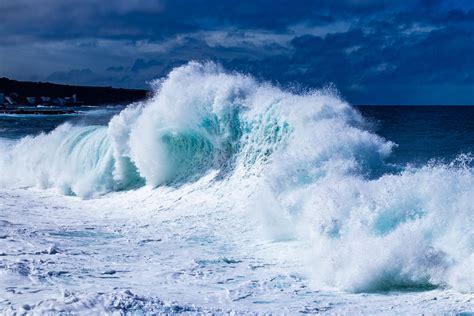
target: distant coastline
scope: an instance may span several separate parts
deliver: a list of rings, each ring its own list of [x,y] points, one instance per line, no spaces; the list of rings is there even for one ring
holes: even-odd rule
[[[149,94],[149,90],[115,88],[109,87],[81,86],[65,85],[46,82],[38,82],[18,81],[5,78],[0,78],[0,109],[7,110],[5,109],[14,110],[19,107],[26,106],[33,107],[44,106],[65,107],[85,105],[88,106],[94,106],[127,104],[145,99]]]

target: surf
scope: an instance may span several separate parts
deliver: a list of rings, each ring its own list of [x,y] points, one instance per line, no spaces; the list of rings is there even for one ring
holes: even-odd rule
[[[473,291],[474,239],[473,233],[474,175],[466,157],[460,157],[460,163],[433,163],[417,168],[389,165],[385,161],[397,145],[370,131],[368,124],[358,111],[347,103],[334,90],[326,89],[295,93],[255,79],[248,75],[226,71],[216,63],[191,63],[173,70],[164,78],[153,83],[154,95],[146,101],[130,105],[111,119],[107,126],[63,124],[50,133],[27,137],[0,147],[0,185],[6,187],[33,186],[56,189],[63,194],[92,198],[115,191],[129,191],[143,186],[171,188],[179,193],[181,187],[209,176],[213,179],[200,188],[205,196],[210,188],[224,198],[232,193],[242,192],[241,200],[247,202],[231,206],[260,214],[269,238],[276,242],[294,240],[305,245],[307,250],[300,254],[302,261],[307,262],[305,271],[316,288],[328,287],[355,292],[425,289],[436,287]]]

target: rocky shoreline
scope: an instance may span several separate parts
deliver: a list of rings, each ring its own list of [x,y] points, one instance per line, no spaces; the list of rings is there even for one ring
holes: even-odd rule
[[[51,106],[64,108],[69,107],[86,105],[89,106],[96,106],[122,104],[127,104],[145,99],[148,97],[150,91],[138,89],[127,89],[107,87],[83,86],[75,86],[58,84],[41,82],[26,82],[13,80],[6,78],[0,78],[0,111],[17,112],[22,110],[17,109],[25,106]],[[47,110],[40,109],[35,111],[39,113],[45,112]]]

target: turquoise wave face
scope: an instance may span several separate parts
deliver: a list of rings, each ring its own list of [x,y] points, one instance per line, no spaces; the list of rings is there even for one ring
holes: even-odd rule
[[[158,141],[163,148],[164,153],[161,158],[164,165],[165,174],[161,176],[165,179],[164,183],[174,183],[188,180],[197,177],[210,168],[214,163],[216,154],[216,149],[210,140],[204,135],[192,130],[180,131],[167,130],[160,133]]]
[[[112,153],[110,140],[107,133],[107,128],[100,126],[94,126],[76,127],[69,124],[65,124],[48,134],[44,134],[34,137],[27,137],[3,149],[0,164],[3,171],[1,182],[7,185],[18,185],[37,186],[45,188],[50,187],[55,187],[65,194],[74,194],[85,197],[104,193],[114,189],[114,182],[112,176],[114,165],[114,159]]]
[[[94,186],[98,192],[106,192],[113,186],[112,173],[114,163],[111,150],[110,141],[105,128],[94,126],[88,126],[79,128],[72,128],[65,138],[64,137],[54,154],[53,162],[51,161],[52,166],[63,166],[67,172],[62,174],[65,178],[62,181],[63,190],[69,194],[75,193],[74,191],[81,192],[85,186]],[[48,176],[48,181],[55,181],[54,176]],[[75,178],[78,179],[78,183],[70,180]],[[57,174],[61,174],[60,170],[56,169]],[[50,157],[44,157],[47,162]]]
[[[220,171],[220,177],[230,173],[239,163],[249,169],[268,160],[275,149],[283,144],[291,130],[287,122],[280,122],[273,110],[258,115],[254,118],[244,118],[245,108],[233,108],[223,114],[213,113],[206,113],[197,119],[195,126],[170,124],[160,121],[145,131],[144,136],[137,139],[131,139],[130,135],[136,127],[140,127],[139,119],[148,118],[143,110],[154,105],[152,101],[143,107],[127,109],[124,113],[134,112],[133,119],[121,125],[113,123],[121,118],[122,113],[113,118],[109,127],[97,126],[76,126],[66,123],[49,133],[23,139],[4,150],[1,162],[5,169],[14,170],[17,174],[12,181],[20,185],[38,185],[42,187],[57,187],[62,193],[87,197],[112,191],[128,189],[147,184],[152,186],[163,185],[171,185],[175,186],[198,179],[211,169]],[[17,173],[17,165],[24,166],[22,171]],[[12,180],[4,177],[4,183]],[[133,140],[135,147],[129,145]]]

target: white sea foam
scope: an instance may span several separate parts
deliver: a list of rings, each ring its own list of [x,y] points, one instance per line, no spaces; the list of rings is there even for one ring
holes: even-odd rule
[[[241,207],[260,218],[271,239],[278,240],[293,240],[307,246],[299,255],[316,288],[328,287],[358,292],[398,289],[426,289],[434,287],[446,287],[469,292],[474,291],[473,252],[474,174],[469,166],[436,164],[395,173],[383,161],[390,154],[394,144],[368,131],[360,114],[332,91],[314,91],[302,94],[291,93],[241,74],[226,72],[214,64],[191,63],[172,71],[166,78],[155,83],[156,93],[150,100],[129,107],[113,118],[107,127],[62,125],[51,133],[22,139],[15,144],[0,148],[0,182],[3,187],[24,186],[54,187],[64,193],[93,198],[111,191],[131,189],[142,185],[175,187],[178,196],[182,184],[193,182],[205,175],[212,175],[214,180],[201,187],[202,195],[218,192],[222,199],[241,193]]]

